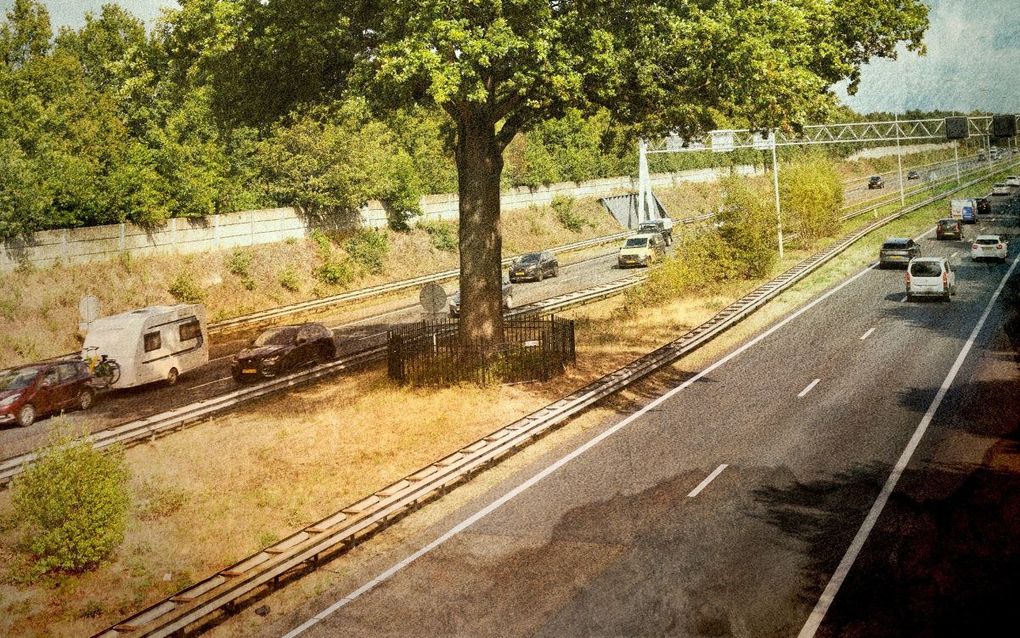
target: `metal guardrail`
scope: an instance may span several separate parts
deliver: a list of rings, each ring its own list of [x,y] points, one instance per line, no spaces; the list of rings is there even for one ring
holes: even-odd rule
[[[317,299],[269,309],[228,319],[210,324],[209,329],[210,333],[223,332],[261,324],[294,314],[318,311],[333,305],[382,295],[409,289],[428,283],[453,279],[459,276],[459,269],[449,270],[360,289]],[[575,242],[549,249],[555,253],[569,252],[620,240],[630,235],[633,231],[623,231],[618,233]],[[517,256],[502,259],[503,266],[511,263]]]
[[[599,402],[690,353],[728,329],[832,259],[862,237],[901,216],[942,199],[953,192],[982,181],[978,179],[912,205],[865,226],[727,306],[708,321],[675,340],[559,400],[488,435],[256,553],[95,635],[99,638],[116,638],[124,636],[168,636],[209,619],[259,588],[280,583],[280,579],[309,565],[316,566],[323,557],[338,554],[504,457]]]

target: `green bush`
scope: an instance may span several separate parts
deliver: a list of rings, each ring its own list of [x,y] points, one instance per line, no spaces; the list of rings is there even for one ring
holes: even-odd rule
[[[321,256],[325,258],[331,254],[332,250],[332,242],[328,236],[319,229],[313,229],[309,235],[309,239],[316,244]]]
[[[250,277],[250,268],[252,263],[253,257],[252,253],[248,250],[236,247],[225,261],[226,269],[232,274],[244,279]]]
[[[278,278],[281,287],[291,292],[299,292],[300,288],[300,284],[296,273],[290,266],[280,271]]]
[[[561,225],[567,229],[574,232],[579,232],[583,230],[585,226],[595,226],[592,222],[584,217],[576,213],[573,209],[574,199],[571,197],[556,195],[551,202],[551,206],[555,212],[557,218]]]
[[[123,542],[129,499],[127,487],[128,475],[122,452],[119,448],[102,452],[95,450],[86,438],[73,436],[71,432],[59,424],[50,443],[42,449],[36,462],[14,481],[12,499],[15,516],[25,534],[24,545],[33,557],[37,574],[55,571],[77,572],[95,567]]]
[[[388,238],[385,232],[370,230],[360,230],[344,243],[344,247],[353,262],[368,272],[375,274],[380,273],[383,268],[383,261],[389,249]]]
[[[422,222],[417,225],[428,234],[432,245],[434,249],[444,252],[455,252],[459,244],[456,225],[453,223],[438,221],[433,222]]]
[[[842,181],[834,162],[820,155],[813,155],[782,167],[780,173],[780,193],[785,229],[790,234],[796,233],[799,243],[808,247],[823,238],[835,234],[839,228],[844,195]]]
[[[665,260],[662,265],[650,271],[646,280],[642,285],[628,291],[626,308],[633,312],[643,306],[661,304],[691,293],[712,292],[723,282],[742,277],[745,265],[735,258],[733,250],[716,229],[708,229],[700,232],[685,232],[675,245],[674,254]]]
[[[733,257],[741,266],[741,277],[760,277],[770,274],[778,258],[777,231],[777,220],[772,199],[767,189],[751,180],[733,175],[723,180],[722,210],[716,218],[720,222],[719,233],[729,246]]]
[[[168,292],[180,303],[199,303],[204,300],[205,294],[199,285],[195,282],[190,272],[183,271],[173,280],[168,288]]]
[[[333,286],[342,286],[351,283],[355,278],[355,268],[351,261],[346,259],[338,261],[331,259],[326,261],[314,271],[314,276],[323,283]]]

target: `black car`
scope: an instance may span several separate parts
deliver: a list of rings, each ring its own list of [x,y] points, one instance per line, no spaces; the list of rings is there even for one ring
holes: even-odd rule
[[[868,189],[877,189],[884,188],[885,183],[883,178],[879,175],[874,175],[869,178],[868,185]]]
[[[514,283],[525,280],[542,281],[546,276],[555,277],[559,275],[559,264],[557,259],[550,251],[543,251],[524,254],[516,259],[509,267],[509,280]]]
[[[940,240],[949,238],[962,239],[962,225],[960,220],[948,218],[938,220],[936,227],[936,238]]]
[[[986,198],[977,198],[977,214],[991,214],[991,202]]]
[[[920,179],[920,174],[916,170],[912,170],[908,172],[907,177],[908,180],[913,180]]]
[[[331,331],[320,323],[307,323],[298,325],[290,325],[270,328],[265,331],[246,348],[233,357],[231,369],[232,375],[239,382],[273,377],[305,365],[321,363],[336,358],[336,345]]]
[[[907,238],[889,238],[883,244],[880,250],[879,261],[879,267],[883,268],[889,265],[895,264],[900,265],[907,265],[911,259],[921,256],[921,248],[913,239]]]
[[[507,278],[502,279],[502,307],[504,312],[513,308],[513,283]],[[461,301],[461,295],[459,290],[454,293],[450,300],[449,307],[449,316],[452,318],[458,318],[460,315]]]

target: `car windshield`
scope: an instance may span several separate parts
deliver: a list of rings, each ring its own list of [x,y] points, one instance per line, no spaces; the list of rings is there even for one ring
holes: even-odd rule
[[[872,176],[870,179],[870,181],[875,182],[880,181],[882,177],[878,176]]]
[[[627,240],[625,247],[644,247],[647,245],[648,239],[646,238],[632,238]]]
[[[976,243],[980,245],[995,245],[1000,242],[997,238],[977,238]]]
[[[955,227],[957,223],[955,220],[947,219],[943,220],[940,220],[939,223],[942,227]]]
[[[31,385],[37,376],[41,368],[37,367],[31,367],[12,370],[8,370],[0,371],[0,391],[7,391],[23,389]]]
[[[293,345],[297,331],[295,328],[280,328],[276,329],[268,330],[260,335],[253,343],[254,346],[259,347],[270,345]]]
[[[910,274],[917,277],[937,277],[941,275],[942,271],[941,263],[935,262],[930,262],[926,261],[918,262],[914,261],[911,265]]]
[[[530,253],[524,255],[519,258],[519,263],[524,264],[532,264],[540,262],[540,253]]]
[[[883,249],[905,249],[907,246],[907,242],[904,240],[889,240],[883,243]]]

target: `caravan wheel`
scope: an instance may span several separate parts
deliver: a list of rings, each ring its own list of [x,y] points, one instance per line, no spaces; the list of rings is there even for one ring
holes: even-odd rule
[[[177,382],[179,375],[179,371],[175,368],[171,368],[166,378],[166,385],[170,386],[174,386]]]

